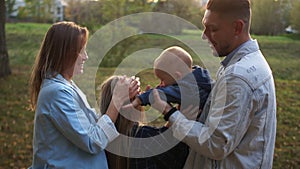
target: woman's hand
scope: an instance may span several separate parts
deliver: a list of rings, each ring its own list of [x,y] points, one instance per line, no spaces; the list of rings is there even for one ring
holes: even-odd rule
[[[115,122],[120,111],[120,110],[124,103],[130,100],[130,97],[135,96],[137,93],[138,95],[139,85],[139,81],[131,78],[127,78],[126,76],[122,76],[117,82],[112,92],[112,98],[110,104],[106,113],[111,119],[114,123]]]

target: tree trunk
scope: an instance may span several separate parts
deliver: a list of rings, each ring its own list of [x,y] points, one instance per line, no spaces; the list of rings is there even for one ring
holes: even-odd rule
[[[0,77],[4,77],[10,74],[11,74],[11,72],[9,64],[9,59],[6,45],[5,30],[5,12],[6,14],[5,0],[0,0]]]

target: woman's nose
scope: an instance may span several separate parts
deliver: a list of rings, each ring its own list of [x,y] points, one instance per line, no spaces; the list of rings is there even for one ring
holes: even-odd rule
[[[87,52],[85,52],[85,60],[87,60],[89,58]]]
[[[85,62],[88,58],[88,55],[86,51],[85,50],[82,56],[82,58]]]

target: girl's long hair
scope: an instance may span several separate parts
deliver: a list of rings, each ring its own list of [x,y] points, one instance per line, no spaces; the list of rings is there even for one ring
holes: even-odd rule
[[[62,72],[73,67],[80,52],[87,42],[88,36],[88,32],[87,28],[80,26],[72,22],[66,22],[62,21],[64,22],[59,22],[52,25],[47,32],[44,38],[39,51],[35,59],[35,63],[34,63],[30,81],[30,101],[31,109],[35,110],[39,93],[43,79],[49,76],[53,77]]]
[[[117,82],[120,78],[120,76],[112,76],[102,83],[100,91],[99,104],[100,108],[100,112],[103,114],[106,112],[112,99],[112,94],[114,89]],[[118,169],[124,169],[129,168],[129,159],[126,157],[119,156],[106,151],[108,162],[109,168]],[[135,122],[134,122],[119,114],[115,123],[115,125],[119,133],[120,133],[127,136],[131,136],[132,134],[131,132]],[[121,146],[118,148],[122,149],[122,145],[118,145]]]

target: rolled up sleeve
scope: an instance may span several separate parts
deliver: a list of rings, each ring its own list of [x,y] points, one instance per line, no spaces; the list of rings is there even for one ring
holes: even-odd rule
[[[116,129],[114,124],[108,116],[108,115],[105,114],[99,119],[98,124],[103,131],[107,137],[109,142],[113,141],[113,140],[119,136],[119,134]]]

